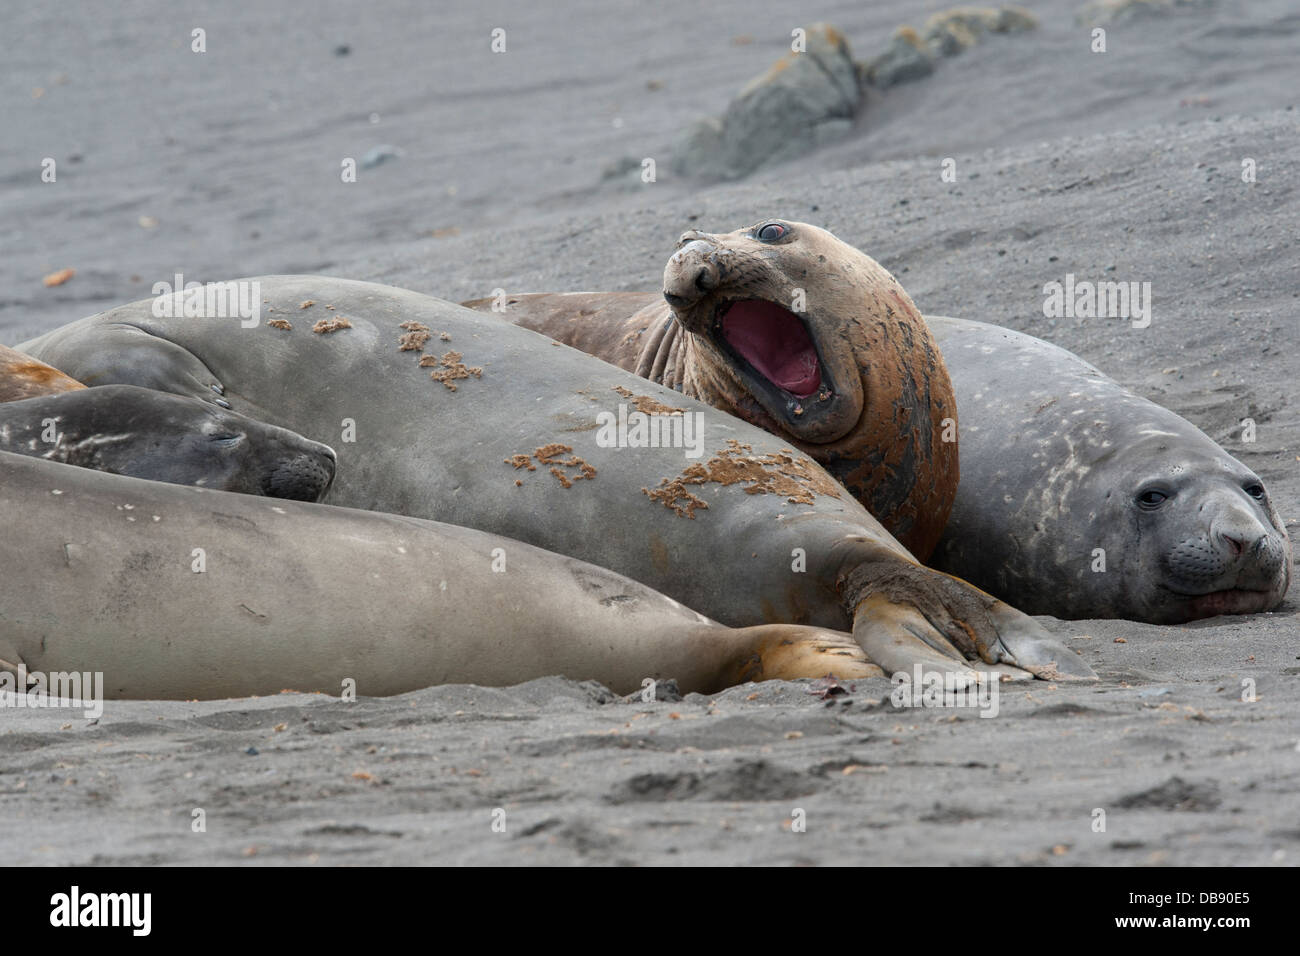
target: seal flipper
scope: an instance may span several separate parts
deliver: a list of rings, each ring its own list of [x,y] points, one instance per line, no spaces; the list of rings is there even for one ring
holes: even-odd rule
[[[850,572],[844,582],[854,618],[853,635],[872,659],[889,672],[908,670],[918,664],[927,669],[973,677],[975,670],[986,670],[968,661],[981,661],[1003,673],[1025,672],[1043,680],[1096,680],[1096,675],[1082,659],[1031,618],[964,581],[907,562],[865,562]]]
[[[997,622],[1002,661],[1020,667],[1043,680],[1096,680],[1097,676],[1090,666],[1079,655],[1063,645],[1041,625],[1004,602],[994,599],[994,604],[988,609],[990,616]]]
[[[959,578],[942,575],[950,586],[943,589],[944,605],[941,613],[928,612],[931,624],[952,638],[967,656],[975,656],[989,664],[1011,665],[1044,680],[1096,680],[1097,676],[1090,666],[1029,616]]]
[[[951,644],[929,625],[928,621],[915,608],[893,602],[882,594],[872,594],[859,603],[854,619],[854,636],[869,658],[880,666],[886,674],[909,673],[919,664],[926,673],[935,672],[945,676],[953,675],[957,686],[962,687],[975,681],[975,670],[964,662],[962,657]]]
[[[864,652],[862,647],[850,635],[815,627],[785,624],[768,624],[736,629],[735,636],[743,641],[753,640],[751,652],[743,656],[734,672],[724,673],[720,688],[751,681],[792,680],[803,678],[822,678],[830,674],[842,680],[854,680],[885,676],[883,671]]]
[[[139,326],[126,323],[78,322],[22,344],[19,350],[53,366],[88,386],[131,385],[203,399],[226,408],[231,406],[221,397],[225,387],[205,364],[186,349]]]

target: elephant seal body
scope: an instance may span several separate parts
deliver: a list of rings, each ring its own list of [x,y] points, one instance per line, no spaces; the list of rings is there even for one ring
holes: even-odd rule
[[[67,391],[0,404],[0,450],[127,476],[249,494],[317,502],[327,490],[336,470],[333,449],[288,431],[215,406],[211,402],[129,385],[115,385]]]
[[[510,296],[502,317],[731,413],[785,439],[820,463],[911,552],[923,561],[936,546],[954,500],[959,476],[955,401],[941,355],[918,311],[896,279],[870,257],[814,225],[766,219],[751,227],[720,235],[694,231],[683,234],[665,269],[663,294],[574,294]],[[483,312],[498,306],[494,299],[464,303]]]
[[[187,699],[273,694],[285,689],[339,694],[349,678],[360,695],[384,696],[451,681],[501,686],[551,674],[597,680],[622,694],[636,690],[646,678],[676,677],[684,689],[712,692],[747,680],[825,676],[868,677],[880,674],[848,635],[790,625],[726,628],[641,585],[597,567],[484,533],[417,519],[147,482],[0,452],[0,506],[7,520],[0,546],[0,678],[15,690],[20,673],[102,672],[105,697]]]
[[[147,299],[56,330],[21,348],[83,380],[130,381],[139,373],[181,394],[211,397],[218,383],[234,410],[338,446],[340,470],[325,502],[432,519],[502,535],[616,571],[732,627],[795,622],[853,632],[873,660],[892,671],[918,663],[969,678],[968,657],[1016,665],[1041,677],[1092,677],[1091,669],[1030,618],[956,579],[924,568],[823,470],[765,431],[524,329],[410,291],[340,279],[290,276],[259,278],[267,314],[295,314],[292,330],[221,319],[159,319]],[[653,412],[682,441],[634,442],[630,431],[611,440],[602,422],[630,402]],[[132,328],[129,351],[114,351],[124,326]]]
[[[16,401],[46,395],[84,389],[86,386],[56,369],[11,348],[0,345],[0,403]]]
[[[962,480],[949,524],[931,562],[936,567],[964,578],[1027,611],[1067,618],[1122,618],[1159,623],[1177,623],[1218,614],[1266,611],[1280,604],[1290,583],[1291,547],[1284,526],[1259,477],[1183,418],[1130,392],[1075,355],[1034,337],[978,322],[927,315],[956,387],[961,418]]]

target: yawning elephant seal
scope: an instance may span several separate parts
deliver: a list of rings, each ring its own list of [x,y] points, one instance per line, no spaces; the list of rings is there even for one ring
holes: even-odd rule
[[[1291,581],[1291,544],[1261,479],[1185,419],[1125,389],[1077,356],[1039,339],[985,323],[927,315],[953,378],[961,416],[962,480],[950,521],[932,561],[934,566],[964,578],[1027,611],[1067,618],[1115,617],[1159,623],[1176,623],[1218,614],[1266,611],[1280,604]]]
[[[814,225],[780,220],[767,220],[727,234],[685,232],[665,269],[663,293],[521,295],[463,303],[480,311],[498,310],[507,319],[745,419],[799,447],[833,475],[902,543],[922,561],[932,552],[946,522],[959,481],[955,400],[942,358],[916,307],[896,280],[873,259]]]
[[[759,428],[530,332],[431,297],[374,284],[322,277],[293,276],[258,279],[267,312],[295,320],[244,328],[236,319],[157,319],[148,299],[61,328],[19,348],[82,380],[131,382],[144,368],[151,381],[182,394],[211,398],[217,385],[236,411],[339,445],[339,474],[326,502],[424,517],[510,537],[617,571],[733,627],[783,621],[853,631],[872,659],[891,672],[923,665],[970,678],[967,657],[1016,665],[1040,677],[1093,677],[1091,669],[1032,619],[963,582],[923,567],[822,469]],[[631,403],[662,426],[653,445],[609,434],[608,421]],[[134,331],[122,362],[114,348],[126,326]]]
[[[18,674],[101,672],[105,697],[185,699],[275,694],[284,689],[340,694],[349,678],[357,694],[381,697],[450,681],[502,686],[552,674],[599,681],[622,694],[637,690],[645,679],[675,677],[683,689],[710,693],[743,681],[836,675],[848,679],[880,675],[848,635],[782,623],[739,629],[723,627],[652,590],[609,571],[482,532],[410,518],[141,481],[0,452],[0,509],[7,525],[0,541],[0,667],[12,688],[24,692]]]

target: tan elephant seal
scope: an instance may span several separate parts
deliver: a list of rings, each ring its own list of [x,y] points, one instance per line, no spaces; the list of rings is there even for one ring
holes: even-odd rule
[[[915,305],[892,275],[874,260],[821,228],[800,222],[767,220],[721,236],[692,230],[682,236],[665,269],[663,293],[589,293],[516,295],[505,300],[477,299],[463,304],[481,311],[505,309],[502,317],[731,413],[790,441],[830,472],[912,553],[924,561],[938,542],[955,497],[959,478],[955,399],[941,354]]]
[[[881,676],[848,634],[786,623],[727,628],[638,583],[594,565],[475,530],[400,516],[143,481],[0,452],[0,509],[7,518],[0,553],[5,598],[0,607],[0,689],[27,690],[27,677],[101,673],[104,697],[188,699],[274,694],[286,689],[339,694],[350,679],[357,694],[382,697],[441,683],[508,685],[552,674],[599,681],[619,693],[635,691],[648,679],[676,678],[683,690],[713,692],[744,681],[835,676],[847,679]]]

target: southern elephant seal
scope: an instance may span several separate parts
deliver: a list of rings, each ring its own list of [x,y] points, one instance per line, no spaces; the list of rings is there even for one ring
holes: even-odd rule
[[[1067,618],[1123,618],[1159,623],[1176,623],[1219,614],[1260,612],[1276,607],[1286,594],[1291,574],[1291,546],[1284,526],[1261,479],[1184,418],[1130,392],[1075,355],[1032,336],[974,321],[927,315],[956,386],[961,419],[962,479],[950,521],[931,564],[968,580],[1027,611]]]
[[[56,369],[11,348],[0,345],[0,403],[15,401],[40,396],[84,389],[86,386]]]
[[[463,303],[482,312],[505,306],[502,317],[736,415],[787,440],[820,463],[912,553],[923,561],[938,543],[958,485],[957,413],[951,385],[939,351],[914,304],[893,276],[873,259],[820,228],[805,223],[770,219],[724,235],[693,230],[682,235],[665,269],[662,295],[645,293],[521,295]]]
[[[1090,668],[1031,618],[963,582],[923,567],[823,470],[765,431],[532,332],[431,297],[380,285],[325,277],[283,276],[258,279],[268,313],[295,315],[296,322],[243,328],[235,320],[155,318],[148,299],[55,330],[21,348],[81,379],[129,382],[144,367],[151,381],[183,394],[211,397],[216,383],[235,410],[323,441],[338,442],[340,469],[326,502],[439,520],[510,537],[617,571],[733,627],[784,621],[853,631],[872,659],[891,672],[919,664],[969,680],[966,658],[1017,665],[1040,677],[1094,677]],[[654,444],[611,424],[616,415],[629,419],[628,402],[658,428]],[[119,337],[129,325],[138,347],[122,365],[103,339]],[[149,342],[159,343],[152,357],[142,354]]]
[[[0,546],[0,684],[24,692],[18,674],[55,674],[101,672],[105,697],[191,699],[273,694],[285,689],[339,694],[349,678],[360,695],[383,696],[450,681],[502,686],[554,673],[599,681],[624,694],[650,679],[676,677],[684,689],[712,692],[742,681],[836,675],[846,679],[880,675],[849,635],[783,623],[739,629],[723,627],[638,583],[598,567],[485,533],[412,518],[148,482],[0,452],[0,504],[7,525]]]
[[[309,440],[286,429],[258,421],[198,399],[129,385],[113,385],[62,392],[0,404],[0,450],[132,477],[296,500],[317,501],[326,493],[335,471],[335,452],[326,445]]]
[[[318,501],[334,477],[335,457],[332,449],[282,429],[213,407],[212,402],[124,384],[92,389],[58,370],[14,349],[0,345],[0,450],[139,478],[299,500]]]

